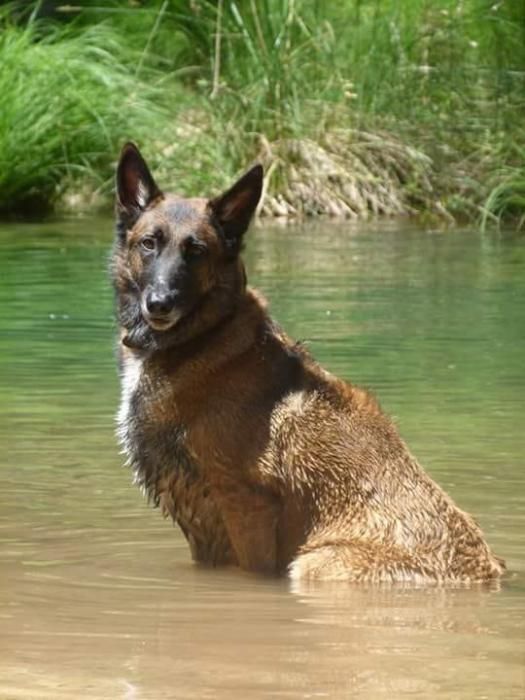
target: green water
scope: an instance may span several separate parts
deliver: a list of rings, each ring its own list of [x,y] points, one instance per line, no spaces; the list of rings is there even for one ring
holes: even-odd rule
[[[247,256],[250,279],[270,298],[273,314],[292,335],[307,342],[314,354],[332,371],[374,391],[428,471],[465,508],[476,515],[496,553],[506,558],[510,573],[501,590],[381,589],[341,586],[291,590],[287,582],[262,580],[233,571],[202,570],[193,566],[180,533],[144,504],[122,463],[112,431],[118,399],[111,292],[106,273],[112,225],[107,219],[0,227],[1,278],[0,283],[0,699],[79,698],[142,700],[165,698],[502,698],[524,698],[525,612],[525,238],[506,234],[481,235],[473,231],[425,232],[401,224],[359,227],[320,225],[298,228],[260,227],[249,234]]]

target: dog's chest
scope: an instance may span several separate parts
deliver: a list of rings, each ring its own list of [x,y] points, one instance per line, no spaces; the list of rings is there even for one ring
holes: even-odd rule
[[[139,387],[141,383],[143,368],[143,359],[130,354],[122,359],[121,378],[121,398],[119,410],[117,416],[117,435],[125,453],[129,461],[134,461],[136,450],[136,438],[135,433],[137,402],[139,399]]]
[[[121,379],[121,403],[117,418],[119,438],[130,465],[134,469],[136,482],[145,490],[149,498],[158,503],[157,485],[169,473],[172,478],[180,474],[186,480],[195,467],[189,457],[185,442],[185,430],[179,419],[175,400],[171,392],[168,379],[152,372],[147,360],[131,354],[124,358]]]

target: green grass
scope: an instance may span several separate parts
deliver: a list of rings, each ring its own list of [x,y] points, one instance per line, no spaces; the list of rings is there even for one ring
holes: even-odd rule
[[[122,141],[134,135],[139,137],[155,130],[157,123],[166,118],[156,106],[157,86],[151,82],[136,79],[129,67],[133,58],[125,49],[123,39],[112,27],[98,24],[80,29],[47,25],[32,21],[22,27],[13,25],[4,15],[0,32],[0,208],[5,212],[22,210],[27,214],[38,214],[42,209],[49,208],[64,190],[83,181],[92,190],[102,187],[110,176],[112,162]]]
[[[516,162],[520,165],[505,165],[495,170],[489,183],[490,192],[484,204],[481,221],[483,228],[492,223],[500,226],[507,221],[512,220],[520,230],[525,228],[525,148],[522,144],[517,150]],[[525,137],[521,143],[525,144]]]
[[[267,165],[268,212],[292,214],[340,213],[359,216],[377,213],[423,213],[485,222],[523,221],[523,161],[525,133],[525,3],[502,0],[435,0],[342,0],[336,3],[313,0],[155,0],[142,2],[86,0],[65,6],[57,1],[55,13],[37,23],[17,14],[17,25],[5,20],[0,42],[0,156],[2,160],[0,209],[27,209],[27,202],[51,203],[81,186],[106,193],[110,191],[111,165],[122,139],[132,138],[144,146],[163,182],[188,193],[218,190],[255,157]]]

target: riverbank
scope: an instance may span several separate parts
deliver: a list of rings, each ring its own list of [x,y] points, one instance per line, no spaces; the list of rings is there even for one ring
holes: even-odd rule
[[[129,138],[138,142],[162,185],[188,195],[218,192],[255,159],[266,167],[263,215],[291,219],[321,216],[355,219],[399,215],[485,224],[506,221],[522,227],[525,203],[525,9],[509,2],[441,0],[430,9],[424,0],[368,2],[349,0],[338,4],[284,0],[195,1],[169,0],[133,5],[117,0],[108,9],[87,1],[82,7],[33,2],[31,11],[2,10],[0,97],[0,213],[28,216],[54,210],[79,211],[108,206],[112,196],[112,172],[121,144]]]

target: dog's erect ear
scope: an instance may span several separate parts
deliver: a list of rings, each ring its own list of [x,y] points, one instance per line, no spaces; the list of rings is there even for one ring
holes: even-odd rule
[[[128,226],[133,224],[141,213],[154,199],[162,197],[162,193],[156,184],[148,168],[137,147],[132,143],[127,143],[122,150],[117,169],[116,179],[117,197],[117,214],[126,219]]]
[[[209,206],[225,237],[228,253],[234,255],[240,251],[243,235],[247,229],[261,196],[263,184],[263,168],[258,163],[245,174],[225,193],[209,202]]]

